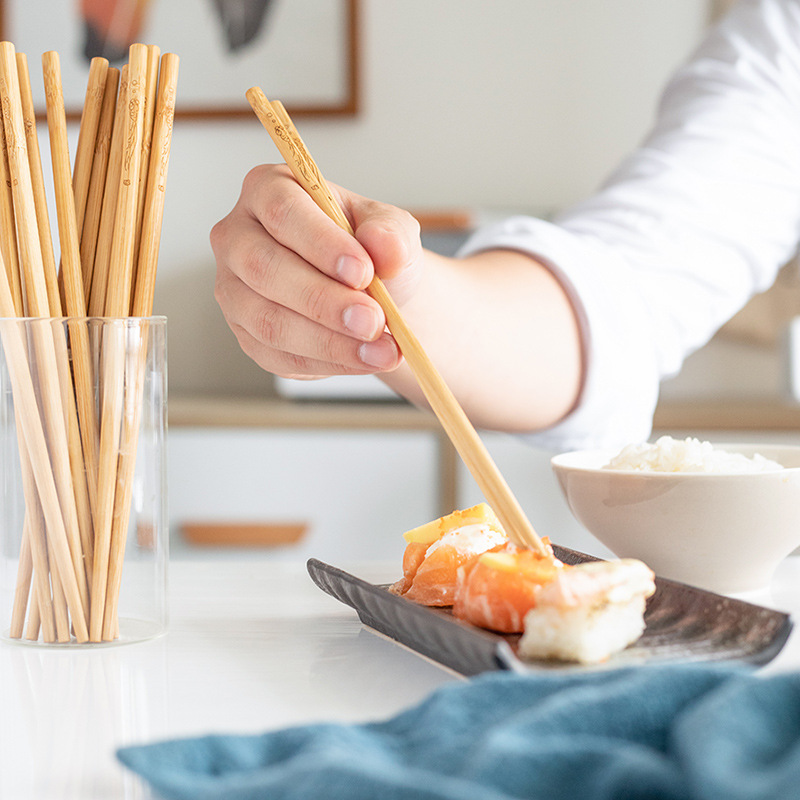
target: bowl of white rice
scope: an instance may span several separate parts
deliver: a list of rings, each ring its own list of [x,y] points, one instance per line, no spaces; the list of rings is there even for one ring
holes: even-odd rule
[[[576,451],[553,457],[551,464],[571,512],[584,527],[617,556],[641,559],[658,575],[721,593],[740,593],[766,588],[779,562],[800,545],[800,447],[769,444],[717,444],[692,438],[680,439],[664,436],[651,443],[632,444],[618,451]]]

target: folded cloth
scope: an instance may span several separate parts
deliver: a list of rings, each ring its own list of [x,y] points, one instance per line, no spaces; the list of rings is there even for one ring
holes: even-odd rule
[[[316,724],[248,736],[211,736],[124,748],[117,753],[123,763],[146,779],[162,797],[184,800],[318,799],[333,800],[508,800],[518,798],[557,800],[687,800],[796,800],[800,795],[800,672],[761,677],[744,668],[727,665],[672,665],[602,671],[522,675],[496,672],[439,689],[419,705],[386,721],[363,724]]]

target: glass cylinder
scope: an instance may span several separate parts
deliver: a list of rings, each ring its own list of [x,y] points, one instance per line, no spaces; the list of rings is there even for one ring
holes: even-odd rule
[[[166,499],[166,411],[167,405],[166,318],[106,318],[0,319],[0,557],[0,637],[9,642],[66,647],[101,646],[147,640],[166,631],[168,538]]]

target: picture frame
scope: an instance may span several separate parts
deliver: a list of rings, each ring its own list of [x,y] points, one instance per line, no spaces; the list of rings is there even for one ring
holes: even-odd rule
[[[90,59],[87,52],[106,55],[113,67],[115,55],[127,62],[127,46],[132,40],[160,46],[162,52],[177,52],[181,61],[176,119],[220,119],[252,116],[244,94],[252,85],[259,85],[270,98],[281,100],[292,116],[355,116],[359,105],[359,0],[188,0],[178,3],[162,0],[75,0],[55,4],[50,0],[0,0],[0,38],[11,42],[28,57],[36,107],[44,109],[40,54],[53,49],[59,53],[68,119],[78,119],[83,105]],[[113,14],[120,14],[127,13],[128,30],[113,21]]]

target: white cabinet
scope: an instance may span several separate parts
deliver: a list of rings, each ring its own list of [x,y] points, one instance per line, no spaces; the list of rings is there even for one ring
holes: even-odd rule
[[[310,527],[304,539],[296,545],[274,548],[274,558],[317,557],[335,564],[357,561],[396,560],[399,566],[404,546],[402,532],[438,516],[437,437],[428,431],[275,430],[252,428],[171,427],[169,437],[168,498],[173,557],[190,557],[204,552],[204,548],[189,548],[182,540],[179,527],[183,521],[226,522],[266,522],[307,521]]]
[[[400,562],[404,546],[402,532],[456,508],[467,507],[483,500],[481,492],[446,440],[434,417],[410,407],[392,404],[205,401],[170,400],[169,469],[170,522],[176,558],[208,553],[205,548],[188,548],[180,537],[181,522],[309,522],[308,534],[298,545],[270,549],[273,558],[317,557],[335,564],[379,560]],[[612,555],[573,519],[550,468],[550,453],[534,449],[515,436],[484,433],[480,435],[537,532],[559,544],[604,558]],[[794,407],[716,405],[706,408],[694,404],[686,408],[662,408],[656,418],[660,426],[653,434],[669,433],[676,438],[691,435],[718,443],[738,441],[800,443],[800,412]],[[697,422],[703,427],[688,428]]]

